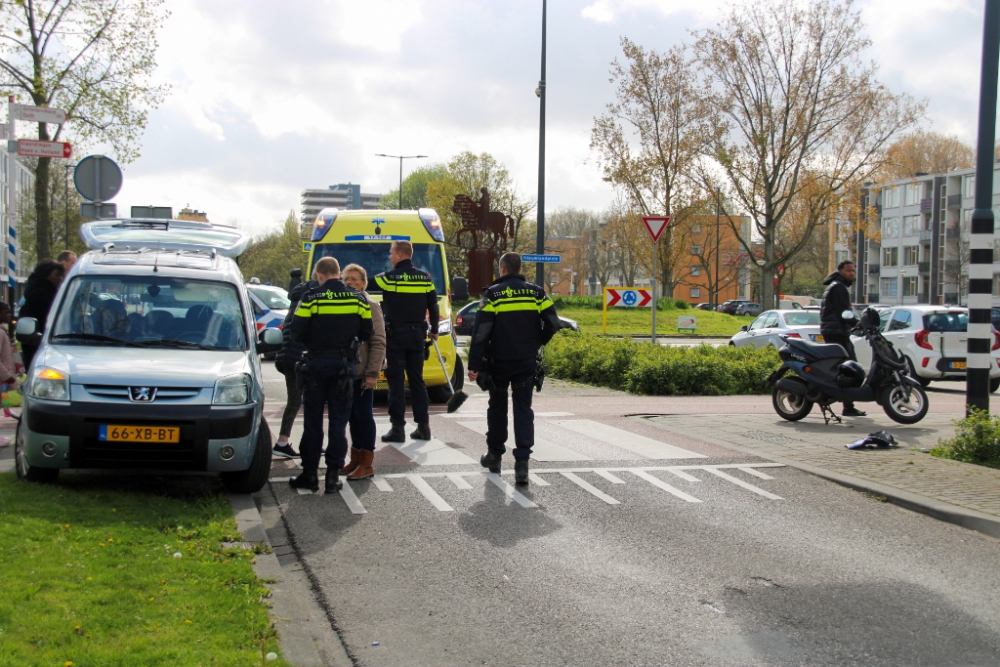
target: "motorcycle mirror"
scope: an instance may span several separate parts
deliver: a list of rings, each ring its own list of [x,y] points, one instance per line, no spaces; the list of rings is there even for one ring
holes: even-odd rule
[[[842,312],[841,316],[843,320],[848,321],[853,321],[857,319],[856,314],[851,310],[847,309]]]

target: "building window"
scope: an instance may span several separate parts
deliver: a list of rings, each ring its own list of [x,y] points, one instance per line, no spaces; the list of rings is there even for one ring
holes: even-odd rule
[[[896,278],[883,278],[881,281],[881,297],[894,297],[898,296],[897,288],[898,284]]]
[[[691,228],[691,232],[695,234],[699,234],[702,232],[702,228],[700,224],[693,224]]]
[[[701,274],[701,267],[699,266],[692,266],[690,270],[690,275],[693,276],[700,276]]]
[[[883,193],[883,207],[886,208],[899,207],[899,188],[894,186],[887,186]]]
[[[838,267],[840,263],[849,259],[849,251],[843,250],[836,250],[835,253],[835,262]]]
[[[701,292],[699,287],[694,287],[690,288],[690,297],[693,298],[698,298],[701,296]]]
[[[996,297],[1000,295],[1000,274],[994,274],[992,290],[992,295]]]
[[[919,233],[920,229],[920,215],[903,216],[903,236],[915,235]]]
[[[902,278],[903,296],[908,297],[917,296],[918,277],[914,276],[906,276]]]
[[[898,248],[883,248],[883,266],[888,267],[893,267],[898,266]]]
[[[1000,262],[1000,239],[995,239],[993,245],[993,262],[995,263]]]
[[[692,244],[691,249],[691,254],[694,255],[700,255],[702,251],[702,246],[697,244]]]
[[[904,253],[903,264],[905,266],[916,266],[919,262],[919,246],[905,246],[903,249]]]
[[[974,175],[970,176],[966,176],[963,183],[964,195],[967,198],[974,197],[975,191],[975,176]]]
[[[905,188],[905,204],[910,205],[919,204],[921,187],[919,183],[914,184],[908,184]]]
[[[900,222],[898,217],[883,218],[883,230],[882,234],[883,238],[896,238],[899,236],[900,226]]]

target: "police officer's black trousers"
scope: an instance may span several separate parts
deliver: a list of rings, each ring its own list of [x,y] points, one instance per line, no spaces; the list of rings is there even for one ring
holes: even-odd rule
[[[336,359],[310,359],[308,363],[315,389],[311,389],[307,386],[303,394],[304,416],[304,431],[300,446],[303,470],[316,470],[319,465],[323,439],[323,419],[324,407],[328,412],[328,446],[326,452],[326,461],[328,468],[338,470],[343,467],[348,446],[346,432],[351,410],[353,392],[351,387],[343,399],[338,394],[338,383],[342,376],[342,369],[347,369],[349,380],[353,381],[355,366],[353,362]]]
[[[429,400],[422,374],[425,360],[424,329],[395,330],[395,333],[387,339],[387,364],[385,374],[388,385],[388,412],[393,423],[405,423],[405,394],[404,371],[409,384],[414,423],[428,423],[428,410]]]
[[[511,387],[513,407],[514,434],[515,448],[513,454],[516,461],[528,461],[534,441],[533,411],[531,407],[533,387],[531,383],[534,377],[536,363],[534,358],[525,361],[495,363],[491,372],[496,389],[490,389],[487,416],[488,427],[486,439],[488,448],[501,454],[506,451],[505,444],[508,438],[508,387]]]

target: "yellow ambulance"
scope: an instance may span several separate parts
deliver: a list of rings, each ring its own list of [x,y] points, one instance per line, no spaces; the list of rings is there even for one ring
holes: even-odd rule
[[[440,321],[438,343],[445,366],[456,391],[463,386],[464,366],[457,352],[457,342],[453,331],[449,281],[443,231],[439,216],[433,209],[423,208],[416,211],[394,210],[343,210],[328,208],[321,210],[313,224],[311,239],[303,247],[309,251],[309,274],[319,259],[330,256],[337,259],[341,267],[354,263],[364,267],[368,276],[368,292],[376,302],[381,300],[381,291],[374,280],[374,275],[391,269],[389,250],[392,242],[398,240],[411,241],[414,252],[412,261],[417,268],[430,274],[438,296]],[[431,402],[445,403],[450,397],[447,378],[435,351],[431,346],[430,355],[424,366],[424,378]],[[384,373],[377,385],[377,390],[387,390]]]

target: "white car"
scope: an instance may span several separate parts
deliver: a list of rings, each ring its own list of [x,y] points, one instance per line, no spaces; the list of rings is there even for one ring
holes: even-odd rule
[[[965,380],[966,374],[968,308],[955,306],[914,305],[894,307],[880,311],[882,334],[893,346],[906,357],[911,367],[911,374],[926,387],[931,381],[946,380]],[[994,360],[990,370],[990,392],[1000,390],[1000,335],[994,329],[991,353]],[[863,337],[852,336],[852,341],[860,364],[867,369],[871,363],[871,347]]]
[[[741,327],[740,331],[731,338],[730,345],[736,347],[752,345],[758,349],[769,345],[779,349],[785,344],[780,335],[795,337],[814,342],[822,342],[823,338],[820,334],[820,311],[794,310],[771,310],[760,314],[750,325]]]

